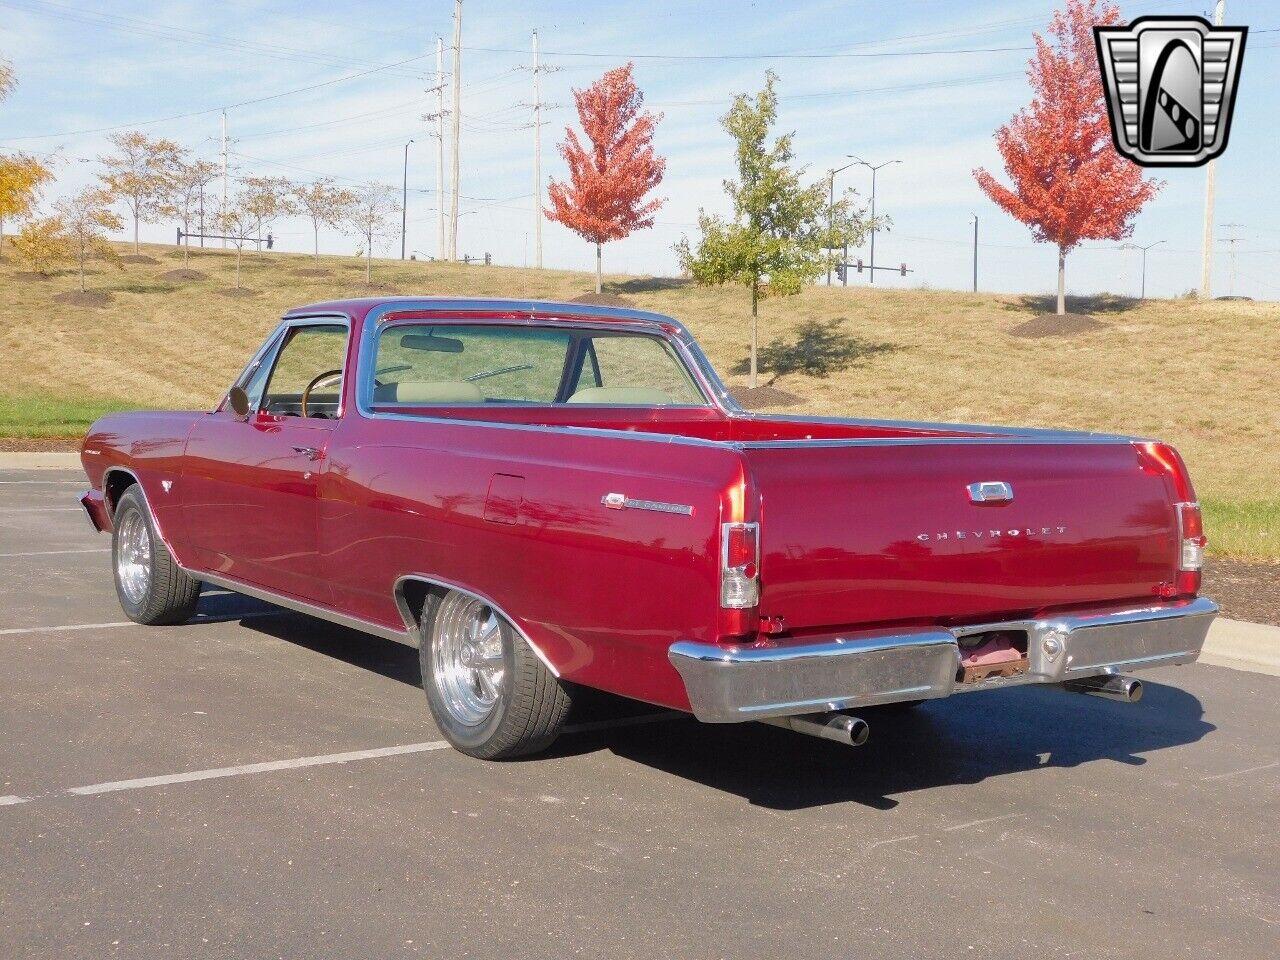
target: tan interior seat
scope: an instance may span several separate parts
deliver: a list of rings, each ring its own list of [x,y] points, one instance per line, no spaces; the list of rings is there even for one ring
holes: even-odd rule
[[[567,402],[573,404],[608,405],[670,405],[674,402],[672,397],[664,391],[655,388],[633,387],[588,387],[579,390],[570,397]]]
[[[463,381],[404,381],[404,382],[376,385],[374,389],[374,403],[459,404],[484,402],[483,393],[476,384]]]

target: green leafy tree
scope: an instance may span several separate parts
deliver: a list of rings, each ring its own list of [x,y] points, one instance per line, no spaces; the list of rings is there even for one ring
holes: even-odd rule
[[[829,209],[825,180],[807,186],[801,181],[805,170],[793,167],[792,134],[784,134],[769,142],[777,114],[776,74],[769,71],[763,88],[754,98],[739,93],[721,123],[736,142],[737,179],[723,182],[733,207],[732,219],[699,211],[698,224],[703,237],[695,250],[686,236],[674,247],[682,266],[700,285],[740,284],[751,292],[751,332],[749,386],[757,387],[758,304],[761,298],[794,295],[826,269],[833,259],[827,248],[860,242],[870,225],[848,193]]]
[[[19,261],[29,267],[34,272],[47,275],[60,264],[70,262],[73,258],[70,239],[61,218],[53,216],[28,219],[12,242],[14,252]]]

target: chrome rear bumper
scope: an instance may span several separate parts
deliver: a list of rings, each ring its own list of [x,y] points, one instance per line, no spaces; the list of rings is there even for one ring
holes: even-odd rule
[[[1055,683],[1080,678],[1196,661],[1218,606],[1208,599],[1199,598],[1144,607],[1080,612],[1025,621],[885,633],[860,633],[773,647],[727,647],[683,641],[671,646],[668,658],[682,676],[694,714],[703,722],[739,722],[825,710],[839,710],[895,702],[946,697],[955,693],[1037,683]],[[1028,665],[1025,673],[965,683],[956,679],[962,661],[957,639],[966,635],[994,631],[1026,631]]]

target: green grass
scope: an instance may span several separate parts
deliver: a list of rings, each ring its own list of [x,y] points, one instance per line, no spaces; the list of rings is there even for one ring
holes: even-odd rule
[[[67,398],[36,394],[13,396],[0,395],[0,437],[23,438],[81,438],[94,420],[109,412],[136,408],[138,404],[116,399],[91,398],[83,396]]]
[[[1231,502],[1215,498],[1201,498],[1210,554],[1253,559],[1280,559],[1280,500]]]

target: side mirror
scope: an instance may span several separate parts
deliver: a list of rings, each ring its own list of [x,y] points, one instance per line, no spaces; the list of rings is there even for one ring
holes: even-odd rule
[[[232,410],[236,416],[242,419],[247,418],[250,411],[250,400],[245,390],[239,386],[233,386],[230,390],[228,396],[229,402]]]

